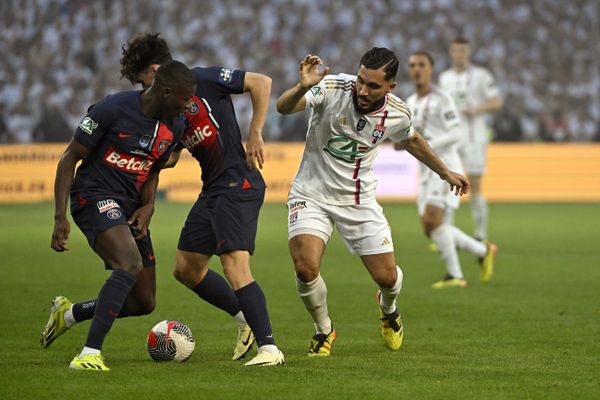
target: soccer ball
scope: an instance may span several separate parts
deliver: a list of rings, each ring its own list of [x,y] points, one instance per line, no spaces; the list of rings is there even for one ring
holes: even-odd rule
[[[191,355],[195,347],[195,342],[191,331],[188,326],[178,321],[164,320],[157,324],[150,330],[147,341],[148,351],[151,357],[155,361],[174,361],[182,362],[187,360]]]

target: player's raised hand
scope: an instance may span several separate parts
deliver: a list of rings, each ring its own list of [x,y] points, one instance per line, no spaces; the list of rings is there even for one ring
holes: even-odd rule
[[[323,65],[322,59],[316,55],[308,54],[300,63],[300,73],[299,75],[300,79],[299,81],[301,86],[306,89],[310,88],[320,82],[323,78],[329,71],[331,67],[324,67],[321,72],[318,67]]]
[[[147,236],[149,224],[154,211],[154,206],[152,203],[143,206],[134,211],[134,212],[128,220],[130,227],[134,229],[134,239],[137,240]]]
[[[51,248],[58,252],[68,251],[68,239],[70,232],[70,225],[66,217],[55,218],[55,222],[51,242]]]
[[[253,170],[257,168],[263,169],[264,159],[264,142],[261,134],[250,134],[247,141],[246,146],[246,161],[249,168]]]
[[[450,184],[451,191],[454,191],[455,195],[463,195],[468,193],[470,187],[470,183],[466,177],[458,173],[450,171],[447,177],[443,178]]]

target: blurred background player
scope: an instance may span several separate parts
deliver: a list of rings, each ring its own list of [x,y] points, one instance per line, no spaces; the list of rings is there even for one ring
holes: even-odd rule
[[[502,100],[492,74],[485,68],[471,64],[470,60],[471,50],[469,43],[465,38],[459,37],[452,41],[449,52],[453,66],[440,74],[439,83],[442,90],[450,94],[454,99],[461,114],[461,121],[462,139],[458,149],[467,175],[471,184],[470,204],[474,226],[474,236],[479,240],[487,240],[488,218],[488,207],[482,193],[481,178],[485,175],[487,158],[487,147],[489,140],[486,118],[487,114],[498,110],[502,107]],[[447,217],[449,222],[453,225],[453,213],[448,213]]]
[[[276,346],[263,292],[251,274],[250,257],[254,251],[259,212],[263,202],[266,185],[257,167],[262,168],[264,159],[262,131],[268,110],[271,85],[271,78],[260,74],[222,67],[192,68],[197,88],[190,105],[186,110],[187,128],[182,138],[176,146],[166,167],[173,167],[179,159],[182,149],[186,148],[199,163],[202,171],[203,190],[190,211],[179,238],[174,273],[176,279],[206,301],[227,312],[239,322],[238,337],[233,356],[234,361],[244,357],[257,337],[258,353],[246,366],[284,364],[284,355]],[[123,47],[121,74],[133,83],[140,83],[145,87],[149,87],[161,65],[171,59],[169,46],[158,34],[144,33],[136,36]],[[230,94],[250,92],[253,108],[253,115],[245,151]],[[207,267],[212,254],[218,255],[228,282],[220,275]]]
[[[451,224],[444,222],[444,214],[458,208],[460,199],[452,193],[447,183],[421,163],[419,190],[417,201],[418,209],[425,234],[435,243],[446,266],[447,274],[444,279],[431,285],[435,289],[454,287],[467,287],[467,282],[464,278],[457,252],[457,247],[469,251],[481,260],[480,280],[487,283],[492,276],[496,249],[494,244],[485,244],[473,238]],[[436,155],[452,170],[462,172],[462,166],[457,150],[461,135],[459,117],[454,101],[449,95],[432,85],[432,76],[434,61],[430,53],[419,51],[409,57],[409,70],[411,79],[415,85],[416,92],[409,96],[406,102],[411,111],[414,128],[425,138]]]
[[[288,232],[290,252],[294,263],[298,293],[313,320],[316,330],[309,348],[309,356],[329,356],[336,333],[328,313],[326,285],[320,273],[321,259],[335,224],[350,253],[359,255],[364,265],[379,288],[378,297],[381,321],[381,332],[386,348],[399,351],[403,340],[402,322],[396,300],[401,290],[403,275],[395,260],[391,232],[382,208],[376,201],[376,180],[373,175],[373,163],[377,154],[377,147],[388,138],[395,142],[400,142],[406,150],[433,170],[461,194],[468,190],[468,181],[461,175],[450,171],[442,161],[433,153],[425,140],[413,130],[410,112],[404,102],[390,92],[395,88],[399,61],[393,52],[385,48],[373,48],[361,57],[357,76],[344,74],[328,75],[329,67],[319,71],[322,60],[317,55],[307,55],[300,63],[298,83],[283,93],[277,101],[277,110],[284,115],[312,109],[303,157],[289,194],[288,203]]]
[[[179,139],[185,127],[181,114],[188,105],[195,90],[195,80],[191,71],[181,62],[171,61],[163,67],[149,90],[120,92],[105,98],[92,107],[81,122],[58,164],[55,181],[55,221],[51,247],[58,252],[67,251],[70,228],[66,213],[69,192],[73,220],[83,232],[92,248],[112,271],[95,300],[74,304],[59,295],[53,302],[50,318],[41,335],[41,344],[45,348],[77,322],[92,319],[84,349],[69,363],[72,370],[109,371],[100,350],[105,338],[111,328],[115,318],[148,314],[153,311],[155,303],[155,260],[150,237],[147,230],[154,208],[154,197],[161,165],[166,162],[174,145]],[[81,159],[81,164],[73,177],[76,165]]]

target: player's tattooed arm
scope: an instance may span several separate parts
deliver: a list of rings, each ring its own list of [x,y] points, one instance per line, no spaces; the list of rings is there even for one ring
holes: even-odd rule
[[[70,232],[70,226],[66,214],[69,193],[73,182],[75,169],[78,162],[84,158],[89,153],[88,148],[75,140],[71,140],[60,159],[57,168],[54,187],[55,205],[54,225],[51,243],[51,248],[58,252],[62,252],[68,249],[68,239]]]

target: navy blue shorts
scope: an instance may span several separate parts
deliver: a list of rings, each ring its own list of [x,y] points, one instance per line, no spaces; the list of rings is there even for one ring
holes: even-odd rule
[[[91,248],[94,249],[97,237],[103,232],[117,225],[128,225],[128,217],[133,211],[126,213],[122,207],[115,201],[110,199],[90,200],[86,205],[78,205],[76,209],[72,211],[72,216],[75,223],[86,237]],[[155,267],[156,264],[149,230],[148,235],[140,240],[135,240],[142,259],[144,267]],[[130,228],[133,236],[137,235],[140,232],[135,229]],[[106,269],[111,269],[107,264]]]
[[[215,254],[219,255],[234,250],[247,250],[250,254],[254,252],[258,218],[265,194],[265,188],[257,189],[253,188],[245,189],[235,187],[223,192],[215,194],[202,193],[190,211],[180,235],[178,246],[179,250],[210,255]]]

